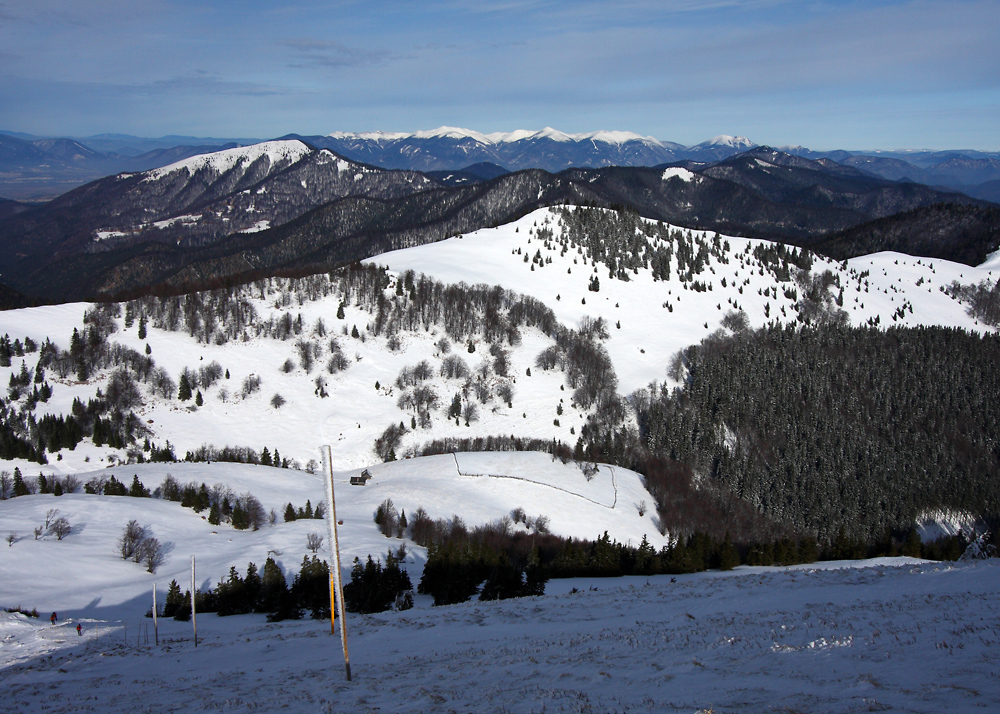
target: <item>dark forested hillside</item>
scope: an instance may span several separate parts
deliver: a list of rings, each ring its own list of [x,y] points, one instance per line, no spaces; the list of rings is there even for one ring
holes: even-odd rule
[[[876,329],[829,325],[823,328],[772,327],[723,338],[710,338],[684,351],[674,368],[685,384],[683,391],[660,387],[653,393],[634,394],[641,429],[637,441],[591,429],[584,435],[591,454],[621,460],[628,448],[638,448],[690,467],[695,475],[725,484],[768,516],[828,542],[841,532],[873,543],[890,530],[907,530],[921,513],[945,509],[965,511],[995,519],[1000,513],[1000,388],[1000,335],[977,336],[960,330],[940,328]]]
[[[880,251],[894,251],[907,254],[938,258],[974,265],[980,265],[989,253],[1000,248],[1000,208],[993,206],[963,205],[948,203],[927,206],[871,221],[828,235],[812,245],[813,249],[837,259],[843,259]]]
[[[391,172],[355,164],[297,142],[279,142],[284,157],[273,161],[253,147],[192,159],[190,167],[115,177],[84,186],[39,209],[0,221],[0,267],[7,282],[22,293],[51,302],[130,293],[161,284],[190,289],[289,271],[320,272],[341,263],[505,223],[539,207],[564,204],[630,207],[643,216],[682,226],[778,240],[810,247],[831,233],[901,211],[948,201],[976,205],[975,199],[914,184],[897,184],[831,162],[813,161],[766,149],[703,167],[572,169],[556,174],[534,169],[452,186],[413,172]],[[946,220],[935,232],[937,242],[961,242],[964,226]],[[976,232],[970,239],[981,253],[981,236]],[[921,256],[922,243],[914,242],[912,251]]]

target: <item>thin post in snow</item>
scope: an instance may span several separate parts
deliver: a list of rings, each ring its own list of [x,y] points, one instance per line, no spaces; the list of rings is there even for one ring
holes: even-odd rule
[[[154,629],[154,635],[155,645],[158,646],[158,622],[157,603],[156,584],[153,582],[152,589],[153,606],[152,610]]]
[[[191,557],[191,614],[194,637],[194,646],[197,647],[198,641],[196,619],[196,591],[195,586],[196,580],[195,561],[195,557],[193,554]]]
[[[328,444],[322,447],[322,455],[324,467],[327,505],[327,514],[332,560],[331,567],[331,630],[334,630],[334,621],[335,603],[339,605],[340,632],[343,649],[346,677],[347,681],[351,681],[351,672],[348,649],[348,643],[346,625],[346,611],[344,605],[343,587],[334,492],[331,448]],[[336,593],[336,603],[334,601],[334,593]]]

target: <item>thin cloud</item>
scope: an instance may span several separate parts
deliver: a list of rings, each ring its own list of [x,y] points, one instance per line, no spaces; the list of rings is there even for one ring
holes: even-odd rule
[[[378,49],[364,49],[348,46],[341,43],[311,38],[295,38],[279,41],[279,45],[289,49],[301,59],[287,66],[295,68],[317,67],[324,68],[351,68],[380,65],[395,56],[390,51]]]
[[[290,92],[287,88],[250,82],[225,80],[201,71],[188,75],[162,79],[139,85],[134,85],[133,89],[138,92],[161,95],[166,93],[173,94],[194,94],[263,97],[285,95]]]

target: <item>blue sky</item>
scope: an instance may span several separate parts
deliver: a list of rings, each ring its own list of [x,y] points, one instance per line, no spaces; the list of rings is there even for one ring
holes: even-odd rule
[[[961,148],[1000,150],[1000,2],[705,0],[619,0],[615,2],[507,0],[460,2],[453,0],[342,2],[157,0],[0,0],[0,128],[28,133],[79,136],[105,132],[155,136],[170,134],[255,137],[371,130],[412,131],[450,124],[485,132],[554,127],[563,131],[625,130],[691,145],[718,134],[741,134],[759,143],[827,148]]]

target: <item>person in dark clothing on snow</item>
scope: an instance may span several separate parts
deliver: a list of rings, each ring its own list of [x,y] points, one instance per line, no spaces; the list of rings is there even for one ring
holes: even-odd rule
[[[82,626],[79,622],[76,627],[76,628],[78,635],[78,636],[82,636]]]
[[[51,624],[53,625],[56,623],[57,619],[57,614],[56,612],[52,612],[50,619]]]

